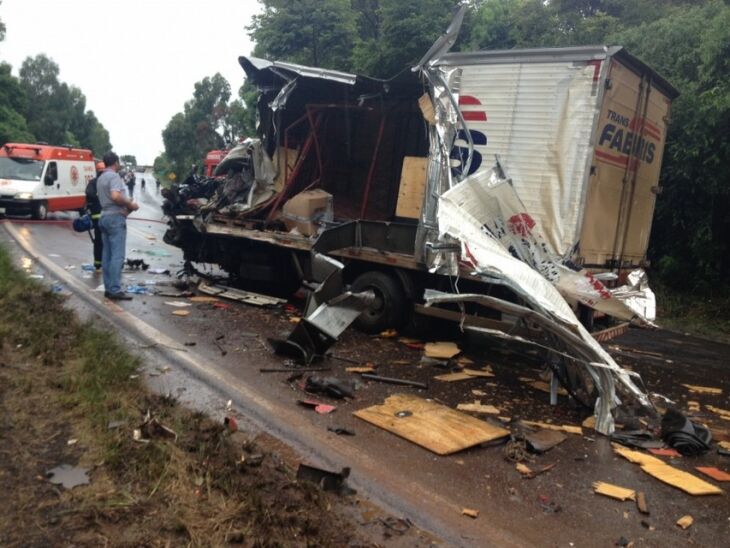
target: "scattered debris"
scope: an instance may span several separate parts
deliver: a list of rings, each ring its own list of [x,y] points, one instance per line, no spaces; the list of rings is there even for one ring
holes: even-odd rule
[[[131,270],[141,270],[145,271],[149,268],[149,264],[148,264],[142,259],[133,259],[127,258],[126,263],[127,267]]]
[[[328,426],[327,430],[336,434],[339,435],[355,436],[355,432],[351,430],[344,427],[338,426]]]
[[[162,275],[171,275],[171,273],[169,269],[156,268],[151,268],[147,270],[148,275],[149,274]]]
[[[349,373],[373,373],[375,370],[373,366],[358,366],[356,367],[348,367],[344,370]]]
[[[397,330],[393,329],[389,329],[379,333],[378,337],[381,338],[394,338],[398,336]]]
[[[554,430],[538,430],[538,431],[525,434],[525,439],[530,449],[535,452],[539,453],[543,453],[548,451],[566,440],[567,436],[562,432]]]
[[[183,317],[188,316],[190,315],[190,311],[184,310],[174,310],[173,312],[172,310],[172,315],[180,316]]]
[[[478,518],[479,514],[479,510],[467,508],[463,508],[462,511],[462,515],[475,519]]]
[[[647,450],[654,455],[659,456],[665,456],[673,458],[677,457],[681,457],[681,454],[676,450],[672,448],[648,448]]]
[[[547,382],[538,380],[534,380],[530,379],[530,382],[525,383],[529,386],[535,389],[549,394],[551,393],[550,386]],[[557,390],[557,394],[561,396],[568,396],[568,393],[566,389],[560,386]]]
[[[492,405],[486,405],[482,404],[480,400],[476,400],[472,403],[461,403],[457,405],[457,410],[461,411],[479,413],[494,414],[498,415],[502,412],[499,409]]]
[[[712,436],[709,430],[704,426],[691,422],[678,411],[674,409],[668,409],[662,419],[661,428],[662,438],[667,444],[676,449],[685,456],[693,456],[701,454],[709,450]]]
[[[297,400],[297,403],[302,406],[311,408],[319,414],[328,414],[333,412],[337,409],[335,406],[312,400]]]
[[[622,501],[629,500],[636,500],[636,493],[634,490],[599,481],[593,483],[594,492],[606,496]]]
[[[706,405],[705,407],[710,411],[720,416],[721,419],[730,421],[730,411],[710,405]]]
[[[693,523],[693,517],[690,515],[686,515],[677,520],[676,524],[684,530],[688,529]]]
[[[231,416],[225,416],[224,419],[224,425],[230,433],[233,433],[237,431],[238,427],[237,422],[235,418]]]
[[[209,295],[224,298],[257,306],[273,306],[286,303],[285,299],[270,296],[241,290],[220,284],[209,284],[205,282],[201,282],[198,286],[198,290]]]
[[[360,376],[364,379],[371,380],[381,382],[388,384],[392,384],[406,386],[410,386],[422,389],[428,389],[428,385],[420,382],[403,379],[382,376],[373,374],[365,373]]]
[[[646,499],[646,495],[643,491],[639,491],[636,495],[636,502],[637,508],[639,512],[645,515],[650,515],[650,513]]]
[[[682,386],[686,387],[689,391],[693,393],[703,394],[722,395],[722,389],[713,387],[700,386],[687,384],[682,384]]]
[[[730,481],[730,474],[715,467],[695,467],[695,469],[704,474],[719,482],[726,482]]]
[[[696,401],[689,400],[688,402],[687,400],[688,411],[693,413],[698,412],[701,410],[700,405],[700,403]],[[708,408],[710,407],[712,406],[708,406]]]
[[[61,484],[65,489],[71,489],[79,485],[85,485],[90,483],[90,480],[88,476],[88,469],[68,464],[62,464],[47,471],[46,476],[52,484]]]
[[[702,495],[721,494],[724,492],[717,487],[702,480],[686,472],[677,469],[667,464],[656,457],[637,451],[631,450],[613,443],[614,452],[622,456],[631,462],[635,463],[640,465],[643,471],[661,481],[686,492],[692,495]]]
[[[215,297],[207,296],[192,296],[188,299],[194,303],[212,303],[219,302],[219,299]]]
[[[471,390],[472,395],[480,397],[486,396],[489,395],[485,391],[477,389],[472,389],[474,390]]]
[[[460,372],[456,372],[435,376],[434,379],[435,380],[446,382],[453,382],[465,380],[470,379],[474,379],[475,377],[462,371]]]
[[[557,425],[538,421],[534,421],[522,420],[523,424],[528,426],[541,428],[550,430],[567,432],[567,433],[579,435],[584,435],[581,426],[567,425]]]
[[[459,354],[461,351],[455,343],[451,342],[433,342],[425,344],[424,351],[426,357],[441,359],[449,359]]]
[[[165,301],[164,304],[175,307],[181,308],[188,307],[192,306],[192,304],[187,302],[181,301]]]
[[[331,371],[331,367],[321,367],[305,368],[297,367],[287,368],[284,367],[280,368],[260,368],[258,372],[265,373],[290,372],[318,372]]]
[[[655,435],[646,430],[627,430],[619,431],[617,430],[612,433],[610,437],[611,440],[626,446],[651,450],[662,448],[665,444],[660,440],[655,439]]]
[[[523,478],[527,479],[531,479],[543,473],[548,471],[553,468],[556,464],[554,463],[546,465],[533,469],[522,463],[518,462],[516,465],[516,470],[521,474]]]
[[[108,422],[107,427],[109,430],[113,430],[121,427],[125,425],[127,421],[121,420],[113,420]]]
[[[387,398],[383,404],[356,411],[354,415],[359,418],[397,435],[440,455],[448,455],[479,444],[509,436],[509,431],[436,403],[408,394],[396,394]]]
[[[325,470],[304,464],[300,464],[297,473],[297,480],[308,481],[317,484],[322,490],[327,491],[335,492],[342,495],[348,495],[356,493],[346,485],[346,480],[350,473],[350,467],[345,467],[338,473]]]
[[[325,377],[313,375],[307,378],[305,385],[305,391],[317,393],[322,393],[338,399],[349,398],[354,398],[355,384],[350,380],[345,380],[334,377]]]

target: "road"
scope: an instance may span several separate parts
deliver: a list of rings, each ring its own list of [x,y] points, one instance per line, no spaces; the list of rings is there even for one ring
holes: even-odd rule
[[[285,373],[260,373],[259,368],[287,366],[285,361],[272,353],[266,337],[286,335],[292,328],[295,314],[282,308],[264,309],[228,301],[222,309],[205,302],[184,308],[189,316],[173,316],[174,307],[164,303],[182,299],[138,294],[131,302],[118,305],[102,299],[100,275],[82,270],[82,264],[93,262],[88,236],[71,231],[69,214],[56,214],[47,222],[5,219],[0,241],[15,249],[19,265],[48,283],[57,283],[95,310],[95,314],[143,341],[139,347],[156,346],[174,366],[169,371],[146,367],[148,381],[160,390],[177,390],[182,402],[220,414],[227,398],[252,430],[279,439],[301,458],[334,468],[352,466],[352,482],[362,496],[434,533],[447,546],[612,546],[622,537],[638,546],[685,546],[688,542],[715,547],[730,533],[730,505],[727,496],[693,497],[647,476],[640,468],[614,455],[608,439],[587,430],[583,436],[570,435],[566,441],[527,465],[556,464],[552,470],[533,479],[524,479],[504,457],[503,446],[476,447],[444,458],[351,416],[353,411],[379,403],[393,393],[413,393],[451,406],[476,399],[499,407],[514,432],[518,418],[578,425],[589,413],[562,399],[556,407],[549,406],[548,395],[523,385],[519,377],[537,378],[542,365],[525,349],[470,336],[457,340],[465,355],[479,365],[491,365],[496,376],[449,383],[434,381],[432,377],[442,372],[419,364],[421,352],[391,338],[369,337],[350,329],[332,350],[356,361],[378,364],[378,374],[428,382],[428,391],[364,382],[352,401],[320,399],[337,406],[336,412],[322,416],[295,404],[306,395]],[[688,399],[730,410],[729,346],[666,331],[631,331],[606,345],[619,362],[641,374],[650,391],[665,394],[686,411]],[[153,185],[141,193],[138,184],[135,194],[142,207],[128,221],[128,256],[145,260],[151,267],[176,271],[183,265],[179,250],[161,242],[165,227]],[[591,485],[598,480],[646,492],[652,515],[641,515],[632,501],[621,502],[594,494]],[[700,457],[671,459],[671,465],[691,472],[696,465],[730,469],[730,459],[713,452]],[[129,285],[143,282],[170,283],[172,276],[130,271],[123,276]],[[723,394],[716,396],[690,394],[682,383],[722,388]],[[721,437],[725,435],[722,422],[703,406],[696,418],[712,423]],[[686,531],[676,526],[674,521],[688,513],[694,517],[694,525]],[[329,361],[333,376],[352,377],[343,369],[351,364]],[[354,437],[337,436],[326,428],[340,425],[356,432]],[[480,510],[476,520],[461,515],[463,507]],[[168,286],[154,285],[158,289],[176,291]],[[485,394],[476,398],[471,390]]]

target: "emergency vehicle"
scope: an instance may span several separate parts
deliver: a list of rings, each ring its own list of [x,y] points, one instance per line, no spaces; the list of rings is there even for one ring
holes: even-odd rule
[[[74,148],[69,146],[56,146],[40,144],[7,143],[0,150],[0,208],[4,209],[6,214],[31,214],[34,219],[45,219],[49,212],[66,211],[83,211],[85,204],[85,188],[87,183],[96,176],[93,154],[90,150]]]

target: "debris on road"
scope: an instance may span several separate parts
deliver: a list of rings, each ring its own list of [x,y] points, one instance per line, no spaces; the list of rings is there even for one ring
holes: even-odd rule
[[[233,433],[237,431],[238,427],[237,422],[235,418],[231,416],[225,416],[224,419],[224,425],[229,432],[229,433]]]
[[[478,518],[480,511],[475,509],[467,508],[463,508],[462,511],[462,515],[475,519]]]
[[[560,431],[572,434],[583,435],[582,429],[580,426],[570,425],[558,425],[537,421],[521,420],[522,423],[527,426],[541,428],[549,430]]]
[[[353,412],[355,416],[378,427],[395,434],[440,455],[447,455],[490,441],[506,438],[511,433],[507,430],[441,405],[409,394],[396,394],[387,398],[382,405],[376,405]]]
[[[347,428],[339,426],[328,426],[327,430],[336,434],[339,435],[355,436],[355,432]]]
[[[224,298],[257,306],[273,306],[286,303],[287,300],[267,295],[245,291],[220,284],[209,284],[205,282],[201,282],[198,286],[198,290],[212,296]]]
[[[721,494],[724,492],[717,487],[704,481],[697,477],[673,467],[653,456],[629,449],[613,443],[614,452],[622,456],[633,463],[639,464],[643,471],[661,481],[695,496],[702,495],[708,495]]]
[[[567,436],[563,433],[557,430],[539,430],[535,432],[525,433],[524,438],[531,450],[538,453],[543,453],[548,451],[566,440]]]
[[[297,473],[297,480],[304,481],[308,481],[316,484],[323,490],[337,493],[343,495],[355,494],[354,490],[347,486],[346,481],[350,473],[350,467],[345,467],[338,473],[303,464],[300,464]]]
[[[361,378],[374,381],[397,385],[407,386],[411,386],[417,388],[424,389],[428,389],[428,385],[417,381],[413,381],[409,380],[382,376],[368,373],[361,374]]]
[[[594,492],[602,495],[622,501],[631,500],[636,500],[636,493],[634,490],[603,482],[597,480],[593,485]]]
[[[424,349],[424,353],[426,357],[440,359],[449,359],[459,354],[461,351],[455,343],[451,342],[433,342],[431,343],[426,343]]]
[[[621,431],[617,430],[611,434],[610,439],[613,441],[629,447],[640,448],[646,449],[651,451],[663,448],[665,444],[661,440],[657,440],[653,434],[646,430],[625,430]]]
[[[348,373],[374,373],[375,369],[373,366],[358,366],[354,367],[348,367],[344,370]]]
[[[68,464],[62,464],[47,471],[46,476],[51,483],[61,485],[67,489],[72,489],[79,485],[86,485],[90,483],[90,480],[88,476],[88,469]]]
[[[518,462],[515,466],[517,471],[519,472],[524,479],[531,479],[537,476],[550,470],[556,466],[556,463],[549,464],[534,468],[531,468],[526,465],[522,463]]]
[[[296,400],[299,405],[313,409],[316,413],[321,414],[328,414],[333,412],[336,410],[336,406],[331,405],[316,401],[312,400]]]
[[[174,310],[173,312],[172,310],[172,315],[181,316],[181,317],[185,317],[190,315],[190,311],[184,310]]]
[[[311,368],[291,367],[290,368],[284,367],[279,368],[260,368],[258,372],[264,373],[297,372],[301,373],[308,372],[320,372],[331,371],[331,367],[315,367]]]
[[[647,450],[652,454],[656,456],[666,456],[671,458],[680,457],[682,456],[676,449],[670,448],[648,448]]]
[[[192,306],[192,304],[187,302],[181,301],[165,301],[164,304],[170,306],[182,308]]]
[[[636,502],[637,508],[641,514],[650,515],[650,511],[649,511],[645,492],[639,491],[636,495]]]
[[[681,384],[686,388],[692,393],[704,394],[717,395],[722,395],[722,389],[713,387],[700,386],[687,384]]]
[[[688,529],[693,523],[693,517],[690,515],[685,515],[677,520],[676,524],[684,530]]]
[[[730,481],[730,474],[715,467],[706,467],[698,466],[694,468],[703,474],[704,474],[719,482],[726,482]]]
[[[667,444],[676,449],[685,456],[693,456],[701,454],[709,450],[712,436],[709,430],[704,426],[692,422],[678,411],[674,409],[668,409],[662,418],[661,429],[662,438]]]
[[[476,400],[472,403],[462,403],[458,404],[456,409],[459,411],[471,412],[475,413],[494,414],[498,415],[502,412],[497,408],[490,404],[486,405],[482,404],[480,400]]]

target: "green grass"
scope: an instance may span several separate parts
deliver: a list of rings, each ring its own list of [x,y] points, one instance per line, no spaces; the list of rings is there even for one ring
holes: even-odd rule
[[[705,297],[680,293],[655,282],[652,287],[656,293],[658,313],[657,322],[663,327],[724,342],[730,343],[730,296]]]

